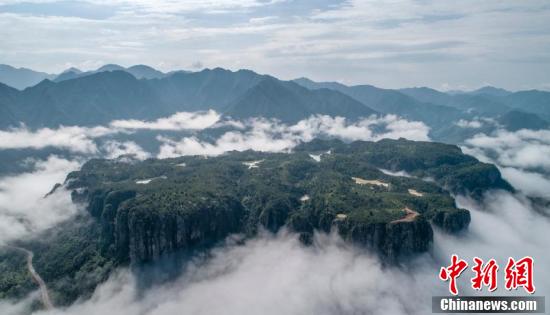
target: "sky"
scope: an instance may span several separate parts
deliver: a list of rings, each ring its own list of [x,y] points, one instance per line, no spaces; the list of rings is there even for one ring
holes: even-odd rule
[[[123,65],[146,64],[165,71],[183,69],[196,71],[205,68],[223,67],[234,70],[245,68],[287,79],[306,77],[319,81],[338,81],[348,84],[369,84],[389,88],[427,86],[443,90],[470,89],[491,85],[513,90],[550,88],[550,2],[542,0],[503,1],[359,0],[191,0],[187,1],[165,0],[82,0],[78,1],[0,0],[0,63],[54,73],[73,67],[89,70],[111,62]]]

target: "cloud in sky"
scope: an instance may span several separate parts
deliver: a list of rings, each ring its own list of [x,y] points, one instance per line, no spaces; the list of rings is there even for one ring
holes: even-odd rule
[[[548,35],[550,9],[544,0],[508,1],[487,0],[482,2],[470,0],[450,2],[402,0],[398,1],[334,0],[310,1],[303,0],[285,1],[174,1],[170,0],[110,1],[91,0],[71,3],[53,0],[33,6],[16,1],[2,1],[0,7],[0,62],[57,72],[70,66],[87,67],[104,63],[119,63],[126,66],[143,63],[169,70],[188,67],[199,59],[205,67],[248,68],[288,79],[305,76],[318,80],[338,80],[350,83],[369,83],[385,87],[419,86],[476,88],[487,83],[511,89],[544,88],[549,80],[550,67],[546,56],[550,46]],[[84,7],[93,7],[94,16],[86,16]]]

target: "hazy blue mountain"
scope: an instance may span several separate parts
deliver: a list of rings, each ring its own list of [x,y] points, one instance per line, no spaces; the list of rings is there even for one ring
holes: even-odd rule
[[[21,90],[28,87],[33,86],[45,79],[52,79],[56,76],[54,75],[42,72],[39,72],[24,68],[15,68],[8,65],[0,64],[0,82],[15,88]]]
[[[67,125],[88,125],[105,124],[114,119],[153,119],[170,115],[176,112],[215,109],[222,113],[241,118],[260,116],[278,118],[286,122],[293,122],[315,113],[353,117],[367,116],[375,112],[348,96],[333,90],[326,90],[311,91],[292,82],[285,82],[247,70],[231,71],[218,68],[194,73],[177,73],[161,79],[140,80],[126,71],[106,71],[57,82],[46,80],[21,92],[8,88],[0,89],[0,101],[9,104],[3,108],[5,118],[1,122],[2,129],[23,122],[32,127]]]
[[[433,140],[440,142],[457,144],[462,143],[467,139],[471,138],[477,134],[483,133],[488,134],[496,130],[496,126],[489,124],[484,124],[479,128],[464,128],[457,125],[455,121],[447,125],[437,129],[433,130],[430,135]]]
[[[286,122],[295,122],[312,115],[317,114],[324,114],[332,116],[339,116],[351,118],[365,117],[376,113],[376,112],[350,97],[339,92],[327,89],[309,90],[293,82],[284,82],[268,76],[255,86],[249,90],[241,97],[228,107],[226,114],[236,118],[243,118],[259,116],[270,118],[276,118]]]
[[[539,115],[542,118],[550,121],[550,92],[534,90],[524,91],[516,92],[505,97],[503,100],[507,105],[513,108],[532,113]]]
[[[411,88],[407,88],[399,89],[398,91],[411,97],[419,101],[424,102],[436,104],[447,104],[452,100],[452,96],[448,94],[431,88],[425,87],[415,87]]]
[[[67,124],[91,125],[103,123],[122,118],[151,119],[172,114],[179,111],[214,108],[221,110],[231,102],[261,80],[261,76],[251,71],[244,71],[233,72],[221,69],[203,70],[198,73],[177,73],[163,79],[147,80],[139,80],[126,71],[109,71],[80,75],[75,78],[56,82],[46,80],[35,86],[22,91],[15,100],[10,100],[12,115],[16,121],[22,121],[33,127]],[[0,90],[0,101],[4,95],[12,94]],[[102,69],[111,69],[111,65]]]
[[[156,92],[157,102],[166,104],[174,110],[194,110],[211,109],[221,110],[253,86],[257,84],[264,76],[248,70],[241,70],[234,72],[219,68],[214,69],[208,69],[198,72],[194,72],[176,71],[158,78],[147,80],[144,85]],[[140,75],[151,76],[158,75],[157,70],[144,66],[134,66],[120,71],[130,73],[135,77],[139,79]],[[77,74],[75,78],[80,78],[99,73],[95,71]],[[109,71],[109,69],[118,67],[115,65],[111,65],[100,68]]]
[[[445,93],[426,87],[408,88],[396,90],[381,89],[370,85],[348,86],[335,82],[328,82],[318,83],[305,78],[301,78],[294,81],[310,89],[328,88],[336,90],[348,95],[379,112],[396,114],[409,119],[422,121],[431,127],[430,137],[438,141],[453,143],[458,143],[480,132],[488,133],[493,131],[498,127],[494,124],[485,123],[479,128],[462,128],[456,124],[460,119],[471,120],[480,117],[492,118],[502,126],[508,130],[530,129],[535,130],[547,128],[550,117],[550,93],[539,91],[525,91],[513,93],[502,89],[491,87],[485,87],[475,91],[453,94]]]
[[[93,72],[118,71],[123,71],[127,72],[131,74],[138,79],[150,79],[161,78],[165,76],[164,73],[149,66],[143,65],[136,65],[126,68],[119,65],[113,64],[106,64]]]
[[[349,87],[339,83],[334,82],[318,83],[305,78],[299,78],[296,82],[308,88],[329,88],[337,90],[353,97],[368,106],[381,112],[392,112],[410,118],[419,119],[427,123],[433,123],[430,118],[431,112],[435,109],[427,104],[437,105],[456,108],[463,113],[464,117],[484,116],[497,117],[505,114],[514,109],[539,115],[542,120],[550,120],[550,92],[534,90],[528,91],[512,92],[502,89],[488,86],[471,92],[463,92],[445,93],[426,87],[408,88],[397,90],[380,89],[369,85],[353,86]],[[443,118],[454,117],[461,117],[455,113],[447,113],[448,110],[439,109],[440,115],[447,115]],[[403,94],[415,100],[416,104],[409,99],[403,97]],[[421,111],[423,115],[409,111]],[[419,106],[417,102],[424,103],[424,106]]]
[[[488,114],[490,115],[501,114],[506,112],[511,109],[499,98],[486,94],[473,95],[467,94],[459,94],[451,97],[451,101],[445,105],[451,106],[474,113],[484,115]]]
[[[16,102],[17,97],[20,91],[5,84],[0,83],[0,126],[4,126],[11,125],[15,126],[17,124],[17,120],[14,114],[14,109]]]
[[[461,111],[451,107],[422,102],[415,99],[396,90],[383,89],[368,85],[348,86],[335,82],[317,83],[307,79],[303,78],[293,81],[299,84],[310,89],[315,89],[324,88],[336,90],[349,96],[360,102],[368,107],[385,114],[395,114],[409,119],[422,121],[432,127],[437,127],[448,124],[451,121],[458,120],[462,115]]]
[[[180,72],[159,80],[152,80],[148,83],[154,87],[160,96],[163,102],[182,109],[189,110],[215,109],[221,111],[251,88],[268,76],[263,76],[249,70],[241,70],[234,72],[219,68],[214,68],[192,73]]]
[[[123,71],[127,72],[131,74],[138,79],[151,79],[162,78],[168,75],[151,67],[144,65],[136,65],[126,68],[119,65],[113,64],[108,64],[101,67],[96,70],[83,72],[77,69],[73,68],[68,69],[59,75],[54,79],[55,82],[59,82],[63,81],[91,75],[97,73],[102,72],[119,71]]]
[[[115,71],[124,71],[127,69],[117,64],[107,64],[102,66],[96,70],[94,71],[96,72]]]
[[[129,72],[137,78],[140,79],[150,79],[161,78],[165,76],[165,73],[162,72],[151,67],[144,65],[135,65],[125,69],[125,71]]]
[[[503,128],[509,131],[516,131],[521,129],[538,130],[550,128],[550,124],[548,121],[541,119],[538,115],[517,110],[512,110],[503,114],[493,117],[493,122],[481,119],[475,119],[480,123],[480,127],[474,128],[466,128],[458,126],[456,122],[432,131],[431,135],[434,140],[449,143],[460,143],[467,139],[472,137],[477,134],[482,133],[489,134],[497,130]]]
[[[498,88],[490,86],[486,86],[479,89],[469,92],[467,93],[473,95],[478,95],[482,94],[485,95],[501,97],[509,95],[513,93],[509,91],[501,88]]]
[[[15,125],[17,121],[13,113],[12,105],[14,101],[14,96],[18,91],[15,89],[0,82],[0,126]]]
[[[323,88],[331,89],[336,90],[342,90],[346,88],[347,88],[347,86],[338,82],[316,82],[304,77],[293,80],[293,81],[298,84],[311,90]]]
[[[445,93],[426,87],[422,87],[418,88],[410,88],[400,89],[399,91],[419,101],[453,107],[475,114],[483,115],[486,114],[493,115],[505,113],[511,109],[499,98],[495,96],[497,90],[499,89],[488,87],[478,90],[481,93],[465,93],[451,94]],[[492,91],[495,93],[482,93],[482,91]]]
[[[82,76],[83,72],[75,71],[71,69],[68,69],[60,74],[51,81],[58,82],[74,79]]]
[[[2,83],[0,83],[0,104],[8,104],[13,102],[20,92],[20,91],[15,88],[12,87]]]
[[[512,110],[499,117],[497,121],[508,130],[513,131],[524,129],[538,130],[542,129],[546,129],[550,127],[550,123],[537,115],[532,113],[528,113],[518,110]]]
[[[87,76],[55,83],[51,81],[46,80],[35,86],[27,89],[20,94],[17,100],[18,110],[15,117],[31,126],[55,126],[60,124],[83,125],[90,125],[107,122],[114,119],[129,118],[149,119],[170,114],[158,101],[158,97],[146,82],[138,80],[128,73],[121,71],[114,71],[110,72],[102,72]]]
[[[0,127],[17,126],[21,121],[32,127],[67,125],[90,125],[107,123],[114,119],[153,119],[182,111],[214,109],[222,113],[239,118],[260,116],[277,118],[287,122],[294,122],[314,114],[323,114],[353,118],[367,116],[377,112],[383,114],[395,114],[410,120],[422,121],[432,128],[432,136],[441,141],[447,141],[445,137],[457,139],[470,133],[455,125],[460,119],[472,120],[476,117],[488,117],[502,120],[502,124],[514,130],[531,126],[538,128],[545,125],[550,119],[550,93],[538,91],[523,91],[504,96],[493,96],[488,93],[451,95],[427,88],[415,88],[396,90],[378,88],[370,85],[348,86],[335,82],[318,83],[304,78],[293,81],[282,81],[267,75],[261,75],[249,70],[231,71],[219,68],[205,70],[198,72],[178,72],[157,78],[163,73],[149,67],[140,65],[127,68],[116,65],[106,65],[93,72],[81,72],[77,69],[69,69],[56,78],[56,82],[45,80],[34,86],[21,91],[5,86],[0,86]],[[523,113],[507,113],[516,108]]]
[[[75,67],[70,67],[70,68],[64,71],[65,72],[69,71],[71,72],[78,73],[82,73],[83,71]]]

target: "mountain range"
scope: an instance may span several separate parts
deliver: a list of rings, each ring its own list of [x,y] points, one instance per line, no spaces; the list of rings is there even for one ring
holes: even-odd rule
[[[268,75],[259,74],[249,70],[232,71],[220,68],[192,72],[180,71],[165,73],[147,66],[139,65],[126,68],[116,65],[106,65],[94,71],[83,72],[74,68],[69,69],[57,76],[4,66],[0,70],[0,77],[6,84],[0,84],[0,128],[4,129],[23,123],[32,128],[51,127],[62,125],[90,125],[105,124],[114,119],[153,119],[170,115],[176,112],[214,109],[228,117],[241,119],[260,116],[268,118],[275,118],[287,123],[293,123],[315,114],[323,114],[354,119],[375,114],[394,114],[410,120],[421,121],[431,128],[431,136],[436,140],[448,142],[459,142],[477,129],[489,131],[498,127],[503,127],[510,130],[547,128],[550,120],[550,92],[536,90],[512,92],[492,87],[485,87],[472,92],[446,93],[425,87],[398,89],[384,89],[369,85],[348,86],[337,82],[315,82],[306,78],[284,81]],[[19,90],[23,83],[12,84],[25,73],[39,83]],[[476,124],[458,124],[459,121],[475,121],[481,126],[474,128]]]
[[[27,87],[35,85],[41,81],[45,79],[54,79],[57,75],[40,72],[25,68],[17,68],[4,64],[0,64],[0,83],[2,83],[18,89],[23,89]]]
[[[194,73],[176,73],[161,79],[139,80],[127,72],[118,70],[101,72],[57,82],[45,80],[34,86],[21,91],[3,85],[0,91],[0,102],[3,114],[2,127],[15,126],[22,122],[31,127],[53,127],[61,125],[84,125],[88,126],[107,123],[114,119],[153,119],[170,115],[179,111],[191,111],[213,109],[238,118],[260,116],[280,119],[287,122],[294,122],[316,113],[347,117],[367,116],[377,113],[350,97],[339,92],[326,89],[318,90],[309,90],[293,82],[286,82],[245,70],[234,72],[218,68]]]
[[[20,90],[33,86],[46,79],[58,82],[73,79],[90,75],[97,73],[111,71],[124,71],[129,73],[138,79],[148,79],[161,78],[177,72],[186,72],[183,70],[173,71],[166,73],[163,72],[146,65],[135,65],[126,68],[122,66],[114,64],[107,64],[95,70],[85,71],[72,67],[58,74],[52,74],[33,70],[25,68],[16,68],[9,65],[0,64],[0,83],[2,83]]]

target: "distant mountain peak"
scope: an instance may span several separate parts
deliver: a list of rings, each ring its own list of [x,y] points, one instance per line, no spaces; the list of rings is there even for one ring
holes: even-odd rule
[[[62,72],[61,73],[61,74],[68,73],[72,73],[79,74],[83,72],[79,69],[74,67],[71,67],[67,69]]]
[[[5,69],[15,70],[17,69],[12,66],[5,64],[0,64],[0,69],[4,70]]]
[[[96,72],[113,71],[120,70],[122,71],[126,70],[125,68],[119,65],[115,64],[107,64],[97,69]]]
[[[50,86],[55,85],[56,82],[51,81],[53,80],[48,79],[44,79],[37,84],[31,87],[26,88],[26,90],[34,89],[38,90],[50,87]]]
[[[512,92],[506,90],[501,88],[497,88],[492,86],[485,86],[483,87],[473,91],[469,92],[469,94],[475,94],[473,95],[484,94],[494,96],[506,96],[512,94]]]
[[[142,64],[138,64],[127,68],[128,69],[133,69],[131,68],[140,69],[144,69],[157,70],[155,69],[150,66]]]
[[[52,79],[56,76],[48,73],[35,71],[27,68],[16,68],[12,66],[4,64],[0,64],[0,82],[17,89],[22,90],[28,87],[35,85],[44,79]]]
[[[135,77],[139,79],[158,79],[162,78],[166,76],[166,74],[152,67],[146,65],[140,64],[139,65],[135,65],[127,68],[123,70],[131,74]]]
[[[341,83],[332,81],[333,82],[317,82],[305,77],[300,77],[300,78],[292,80],[292,82],[294,82],[301,86],[311,90],[319,89],[324,88],[341,91],[341,90],[346,88],[349,87]]]

